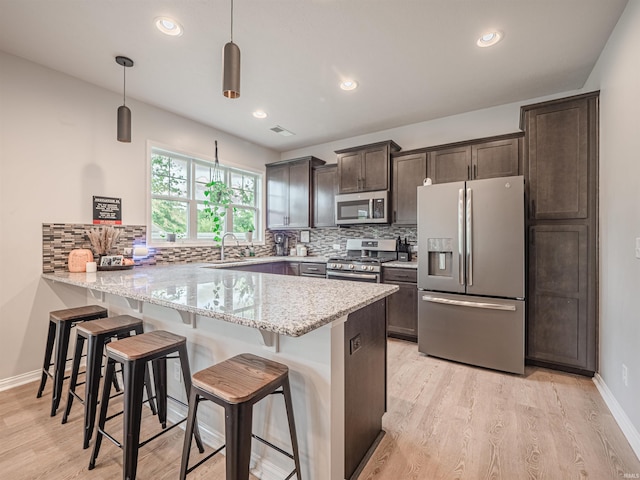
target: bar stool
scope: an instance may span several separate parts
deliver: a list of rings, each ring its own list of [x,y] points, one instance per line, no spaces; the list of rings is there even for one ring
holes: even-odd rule
[[[166,331],[154,331],[107,343],[106,348],[108,361],[106,369],[95,443],[88,469],[94,470],[102,439],[105,436],[123,450],[123,479],[134,480],[136,476],[138,453],[139,448],[182,423],[186,418],[166,428],[167,401],[166,358],[179,358],[187,396],[191,386],[191,377],[186,348],[186,338]],[[143,398],[143,386],[147,362],[152,362],[156,398],[158,414],[163,430],[140,443],[141,418]],[[124,388],[124,399],[123,442],[119,442],[104,430],[106,421],[120,414],[107,418],[110,390],[116,362],[122,364]],[[204,450],[196,424],[195,429],[196,442],[201,454]],[[177,357],[168,355],[177,353]]]
[[[295,473],[300,480],[300,467],[297,440],[287,366],[252,354],[242,354],[226,360],[194,374],[189,401],[189,410],[181,464],[180,479],[184,480],[189,473],[223,449],[224,445],[213,452],[193,466],[188,468],[191,439],[196,418],[199,401],[209,400],[225,408],[226,468],[226,480],[248,480],[251,448],[251,437],[256,439],[294,460],[295,468],[285,479],[289,480]],[[283,394],[285,403],[293,451],[292,455],[252,433],[253,405],[270,394]]]
[[[88,448],[93,431],[98,400],[98,393],[103,362],[104,346],[114,338],[119,339],[128,337],[133,333],[140,335],[143,331],[143,323],[141,319],[126,315],[112,317],[84,322],[76,327],[76,343],[68,391],[68,399],[63,417],[62,424],[66,423],[73,404],[74,397],[84,405],[84,434],[83,449]],[[87,361],[84,399],[76,393],[80,362],[85,341],[87,339]],[[147,368],[145,383],[147,390],[147,395],[153,414],[157,414],[153,400]],[[118,391],[118,385],[114,380],[114,385]]]
[[[69,340],[71,328],[80,322],[108,317],[108,309],[95,305],[78,307],[54,311],[50,312],[48,333],[41,379],[37,394],[37,398],[41,397],[48,377],[52,377],[54,383],[53,388],[51,411],[50,415],[54,417],[61,400],[63,384],[65,373]],[[55,363],[51,363],[54,344],[56,348]],[[54,371],[51,375],[50,368],[54,364]]]

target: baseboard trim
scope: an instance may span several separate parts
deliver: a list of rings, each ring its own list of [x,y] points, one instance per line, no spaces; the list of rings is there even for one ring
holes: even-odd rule
[[[634,426],[600,375],[597,372],[592,379],[595,385],[613,416],[629,443],[637,458],[640,460],[640,434]]]
[[[16,376],[0,380],[0,392],[28,383],[41,379],[42,370],[39,369]],[[34,390],[34,395],[36,393]]]

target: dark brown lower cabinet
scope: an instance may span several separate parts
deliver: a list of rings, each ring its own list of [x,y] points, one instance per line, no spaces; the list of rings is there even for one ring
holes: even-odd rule
[[[386,369],[387,359],[385,321],[385,300],[383,299],[350,314],[345,324],[344,331],[345,379],[345,478],[350,479],[368,459],[370,453],[382,436],[382,417],[386,409]]]
[[[530,227],[529,231],[528,318],[536,321],[528,321],[528,347],[527,356],[538,361],[595,373],[596,365],[595,287],[596,281],[589,272],[590,262],[588,226],[581,224],[563,225],[539,225]]]
[[[406,340],[417,342],[417,320],[418,314],[417,310],[418,302],[417,279],[417,270],[413,269],[397,268],[383,268],[383,283],[399,285],[399,291],[387,297],[387,332],[388,336],[399,338]]]

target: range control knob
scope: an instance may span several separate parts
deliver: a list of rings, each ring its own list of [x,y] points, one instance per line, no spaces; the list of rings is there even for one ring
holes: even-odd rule
[[[369,266],[368,269],[369,271],[373,271],[374,269],[374,267],[373,266]]]
[[[349,267],[349,269],[353,269],[356,267],[352,264],[350,264]]]

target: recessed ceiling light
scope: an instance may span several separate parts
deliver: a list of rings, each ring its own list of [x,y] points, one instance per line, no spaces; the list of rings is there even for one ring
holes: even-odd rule
[[[252,113],[252,114],[255,118],[262,119],[266,118],[268,116],[267,113],[261,110],[257,110]]]
[[[183,31],[182,25],[173,19],[168,17],[157,17],[154,22],[159,31],[167,35],[172,36],[178,36],[182,35]]]
[[[354,80],[345,80],[340,83],[340,87],[342,90],[349,91],[356,89],[358,86],[358,82]]]
[[[479,47],[487,47],[492,46],[498,43],[502,38],[502,33],[498,31],[491,31],[493,32],[488,32],[482,35],[476,42]]]

